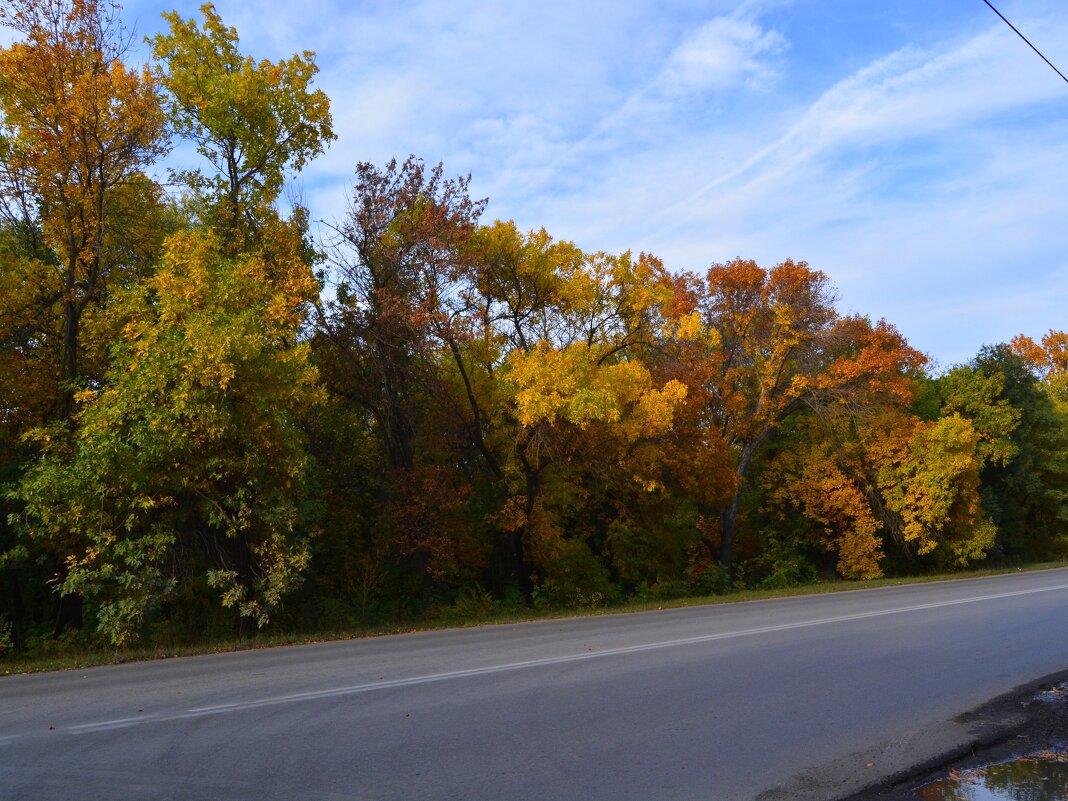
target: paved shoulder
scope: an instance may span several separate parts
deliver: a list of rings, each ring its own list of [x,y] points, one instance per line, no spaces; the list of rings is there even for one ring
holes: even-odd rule
[[[1068,603],[1068,570],[661,612],[428,633],[0,679],[0,797],[158,798],[537,799],[713,799],[838,797],[972,737],[957,716],[1025,682],[1068,668],[1068,639],[1061,636]]]

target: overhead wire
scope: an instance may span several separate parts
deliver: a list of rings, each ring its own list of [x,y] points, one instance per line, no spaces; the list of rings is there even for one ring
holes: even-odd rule
[[[992,10],[1037,54],[1046,62],[1048,66],[1054,70],[1067,84],[1068,78],[1027,39],[989,0],[984,0],[987,6]]]

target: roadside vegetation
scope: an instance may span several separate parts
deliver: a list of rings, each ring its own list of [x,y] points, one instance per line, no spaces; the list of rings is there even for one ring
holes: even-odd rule
[[[270,625],[245,636],[229,635],[213,640],[200,635],[186,641],[173,638],[148,642],[146,637],[136,644],[119,647],[105,645],[89,631],[69,631],[66,636],[42,638],[22,651],[0,659],[0,676],[75,669],[181,657],[340,641],[448,629],[656,611],[875,589],[913,584],[972,579],[1068,567],[1068,560],[1009,568],[960,571],[952,574],[850,581],[839,579],[779,589],[743,589],[717,595],[670,598],[631,599],[614,606],[570,608],[560,607],[533,608],[519,604],[509,607],[498,600],[474,610],[460,606],[414,621],[389,624],[355,626],[330,630],[296,631]]]
[[[345,217],[315,227],[313,210],[280,199],[288,182],[334,140],[329,99],[316,87],[313,53],[273,62],[242,54],[238,34],[207,4],[195,20],[165,14],[167,30],[151,39],[152,65],[132,65],[120,7],[97,0],[0,0],[0,18],[16,39],[0,52],[0,668],[72,664],[469,622],[664,604],[859,586],[849,583],[1007,568],[1068,558],[1068,334],[1053,331],[986,346],[969,362],[936,373],[890,322],[839,312],[831,278],[799,260],[766,267],[740,258],[692,274],[647,254],[587,252],[546,232],[483,219],[485,201],[469,196],[469,182],[413,157],[384,165],[358,164]],[[178,144],[200,162],[162,169]]]

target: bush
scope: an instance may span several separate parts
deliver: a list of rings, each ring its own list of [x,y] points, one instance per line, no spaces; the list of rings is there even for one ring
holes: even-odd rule
[[[771,572],[759,582],[760,589],[786,589],[816,582],[819,577],[818,572],[814,566],[802,557],[795,556],[774,562]]]
[[[606,567],[584,542],[577,540],[565,540],[561,545],[559,556],[545,571],[546,575],[542,585],[535,589],[534,602],[536,608],[559,606],[595,608],[622,601],[620,589],[611,582]]]
[[[13,651],[12,626],[11,622],[3,618],[0,618],[0,657],[4,657]]]
[[[454,616],[463,620],[482,619],[488,617],[494,610],[496,605],[490,593],[479,584],[475,583],[468,585],[461,589],[452,605],[448,609],[449,617]]]
[[[689,591],[695,595],[704,596],[726,594],[730,589],[726,570],[722,565],[714,561],[704,546],[696,545],[690,548],[686,574]]]

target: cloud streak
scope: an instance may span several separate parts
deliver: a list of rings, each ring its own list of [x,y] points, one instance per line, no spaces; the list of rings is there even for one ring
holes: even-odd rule
[[[863,4],[850,0],[661,0],[519,3],[435,0],[275,3],[217,0],[219,12],[240,31],[243,49],[257,57],[278,58],[303,49],[318,51],[319,84],[331,97],[339,141],[300,178],[316,217],[339,218],[357,161],[381,162],[415,153],[455,174],[473,173],[475,194],[491,197],[490,214],[548,230],[589,249],[650,249],[675,268],[701,269],[711,262],[745,255],[770,263],[789,256],[807,259],[838,282],[845,308],[893,320],[919,346],[947,363],[968,357],[982,343],[1061,326],[1068,234],[1061,233],[1068,206],[1061,179],[1068,167],[1068,88],[982,5],[932,9],[926,0]],[[1068,9],[1051,0],[1022,0],[1003,9],[1055,61],[1068,62]],[[134,0],[128,7],[141,34],[151,35],[165,6],[154,0]],[[195,2],[178,4],[182,15],[196,15]]]

